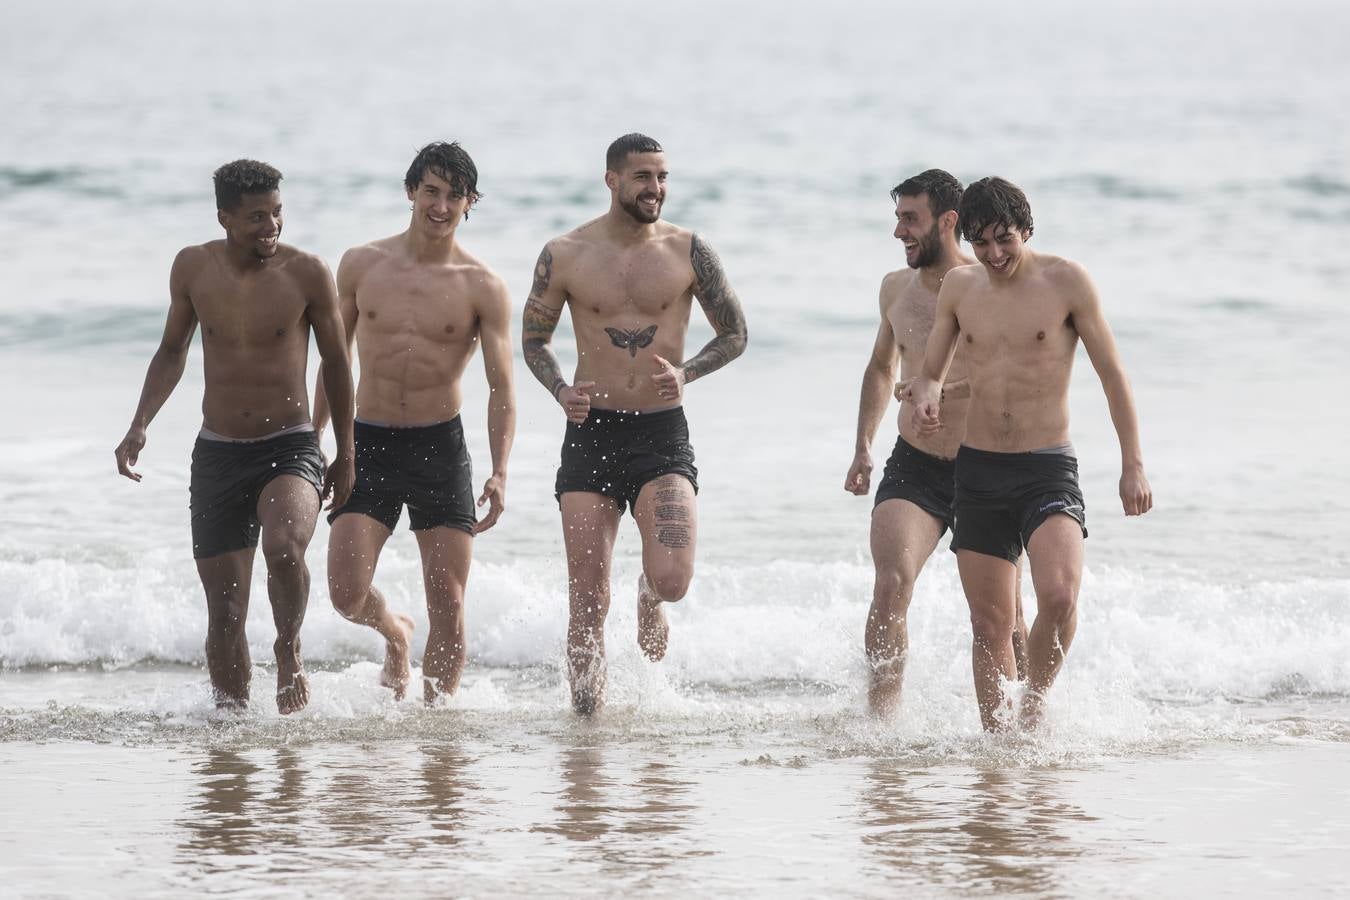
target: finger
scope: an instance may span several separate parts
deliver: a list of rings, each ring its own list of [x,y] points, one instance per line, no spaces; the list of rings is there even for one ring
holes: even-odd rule
[[[588,396],[588,393],[596,386],[596,382],[579,382],[573,385],[573,389],[584,397]]]
[[[657,365],[662,367],[666,367],[670,365],[664,358],[659,355],[654,354],[653,357],[654,361]]]

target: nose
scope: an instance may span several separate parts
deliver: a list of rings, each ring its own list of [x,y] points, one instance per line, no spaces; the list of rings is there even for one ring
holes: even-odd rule
[[[897,239],[903,239],[906,235],[906,231],[903,223],[898,221],[892,235]]]

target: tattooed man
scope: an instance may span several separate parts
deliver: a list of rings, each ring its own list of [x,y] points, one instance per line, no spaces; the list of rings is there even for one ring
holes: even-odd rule
[[[609,212],[546,244],[538,260],[532,289],[524,311],[522,339],[526,363],[563,409],[568,421],[555,489],[561,509],[569,573],[568,661],[573,707],[588,716],[602,704],[605,683],[603,628],[610,601],[609,578],[613,545],[624,506],[631,507],[643,544],[643,571],[638,584],[638,644],[650,660],[661,660],[666,650],[668,627],[661,604],[682,599],[692,578],[696,533],[696,469],[681,404],[685,385],[719,369],[743,353],[748,339],[743,311],[716,254],[702,237],[659,219],[667,188],[666,159],[661,145],[646,135],[628,134],[612,142],[607,154],[605,181],[612,195]],[[569,308],[577,342],[578,366],[569,384],[549,344],[564,307]],[[694,356],[681,362],[693,298],[697,298],[716,336]]]

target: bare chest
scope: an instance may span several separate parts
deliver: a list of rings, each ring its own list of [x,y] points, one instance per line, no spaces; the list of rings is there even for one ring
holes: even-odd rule
[[[581,258],[570,273],[566,287],[573,314],[582,317],[599,317],[606,320],[618,317],[634,317],[643,321],[666,318],[673,311],[682,311],[687,308],[692,294],[693,271],[687,260],[675,259],[673,255],[655,250],[639,252],[592,252]]]
[[[1039,298],[975,296],[963,301],[957,311],[961,331],[960,346],[968,361],[976,365],[1006,362],[1021,366],[1032,366],[1042,361],[1062,359],[1073,354],[1078,336],[1070,315],[1062,303]]]
[[[357,337],[362,341],[416,340],[420,343],[457,344],[472,342],[476,335],[477,317],[469,292],[471,288],[463,277],[451,274],[436,276],[420,275],[394,269],[371,272],[359,285],[356,300],[358,314]]]
[[[902,291],[888,309],[887,316],[892,329],[897,347],[902,357],[913,355],[922,356],[935,322],[936,296],[921,286],[916,286]]]
[[[201,278],[189,288],[189,295],[200,324],[204,346],[240,349],[261,349],[308,340],[308,323],[305,316],[307,305],[305,294],[294,280],[283,275],[270,273],[241,279]]]

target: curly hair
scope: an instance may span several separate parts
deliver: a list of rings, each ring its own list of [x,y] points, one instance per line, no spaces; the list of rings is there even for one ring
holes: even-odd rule
[[[456,142],[435,141],[425,146],[418,151],[405,176],[405,187],[410,191],[416,191],[428,171],[446,181],[454,190],[464,194],[475,202],[482,197],[477,188],[478,171],[469,154]]]
[[[970,184],[965,190],[960,203],[959,218],[963,235],[969,241],[977,240],[990,225],[1001,225],[1011,230],[1022,231],[1028,239],[1035,230],[1030,206],[1025,194],[1018,186],[1000,177],[986,177]]]
[[[235,209],[246,194],[271,192],[277,190],[283,177],[277,169],[265,163],[249,159],[240,159],[224,164],[214,171],[213,178],[217,209],[226,211]]]

